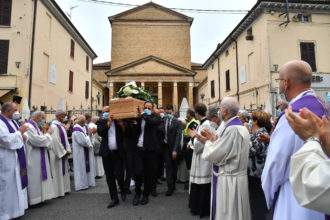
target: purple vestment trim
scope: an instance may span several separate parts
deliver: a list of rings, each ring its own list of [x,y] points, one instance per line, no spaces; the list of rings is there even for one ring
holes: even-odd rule
[[[212,220],[214,220],[215,214],[216,196],[217,177],[217,176],[213,174],[213,189],[212,206]],[[232,121],[228,123],[222,132],[219,138],[221,138],[225,131],[229,126],[237,125],[244,126],[244,124],[240,122],[238,117],[232,120]],[[213,164],[213,171],[217,173],[219,169],[219,166]]]
[[[58,128],[60,134],[61,142],[65,150],[67,149],[65,137],[65,135],[60,125],[59,125],[55,123],[54,123]],[[65,174],[65,162],[66,156],[65,154],[62,158],[62,173],[64,177]]]
[[[22,189],[24,189],[28,184],[28,178],[27,173],[26,158],[24,148],[24,144],[21,148],[16,150],[17,152],[19,162],[20,166],[20,172]],[[15,131],[9,123],[7,119],[3,116],[0,113],[0,118],[6,125],[10,133],[15,133]],[[16,130],[18,130],[18,126],[13,119],[13,123],[15,126]]]
[[[85,163],[86,169],[86,173],[89,173],[90,171],[90,166],[89,153],[89,149],[86,147],[84,147]],[[73,130],[73,132],[78,131],[83,132],[81,133],[85,134],[83,130],[79,127],[74,127]],[[86,131],[88,132],[88,128],[85,124]]]
[[[45,151],[44,147],[42,147],[40,148],[41,158],[41,167],[42,181],[47,180],[47,171],[46,166],[45,155]],[[29,121],[28,123],[29,123],[34,127],[40,137],[40,133],[36,125],[33,121]]]

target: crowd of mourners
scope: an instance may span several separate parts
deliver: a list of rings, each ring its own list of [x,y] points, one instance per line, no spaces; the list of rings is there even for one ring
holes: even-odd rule
[[[278,80],[280,98],[276,107],[276,116],[259,109],[251,112],[240,110],[238,100],[232,96],[223,98],[219,106],[215,105],[208,107],[204,104],[200,103],[187,110],[185,119],[176,117],[173,106],[159,107],[148,101],[138,108],[141,117],[128,119],[115,119],[110,106],[105,106],[100,117],[93,117],[89,114],[81,115],[72,120],[64,108],[59,107],[56,111],[56,118],[47,124],[45,112],[37,111],[32,113],[29,121],[21,121],[16,102],[9,102],[2,104],[0,118],[0,219],[9,219],[22,216],[28,207],[37,205],[51,199],[64,196],[71,191],[70,176],[73,172],[73,189],[76,191],[95,186],[95,179],[105,176],[110,195],[108,209],[119,205],[119,200],[126,201],[126,194],[132,194],[131,189],[135,190],[132,202],[133,206],[146,205],[158,196],[157,185],[166,180],[167,186],[166,197],[175,194],[177,182],[182,182],[182,175],[189,195],[188,207],[192,215],[207,216],[212,220],[252,220],[266,219],[289,220],[319,220],[329,219],[330,209],[330,136],[329,105],[319,98],[311,88],[312,72],[311,67],[305,61],[290,61],[282,66]]]

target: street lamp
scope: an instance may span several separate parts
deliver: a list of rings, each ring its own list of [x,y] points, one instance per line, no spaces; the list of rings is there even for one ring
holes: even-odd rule
[[[203,93],[201,93],[200,96],[202,100],[202,103],[205,96],[205,94]]]

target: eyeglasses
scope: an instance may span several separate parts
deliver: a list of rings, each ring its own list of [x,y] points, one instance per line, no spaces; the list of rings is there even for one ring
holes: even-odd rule
[[[274,80],[277,82],[280,82],[282,80],[286,80],[282,78],[278,78]]]

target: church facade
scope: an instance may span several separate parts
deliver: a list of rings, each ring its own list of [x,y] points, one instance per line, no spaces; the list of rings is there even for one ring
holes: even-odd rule
[[[104,69],[107,77],[107,86],[109,89],[109,99],[126,83],[132,81],[136,81],[137,85],[149,90],[153,97],[157,97],[159,106],[173,105],[176,112],[179,108],[184,97],[187,98],[189,105],[193,107],[194,101],[194,87],[199,83],[197,79],[204,78],[197,75],[206,73],[201,65],[191,62],[190,32],[190,28],[194,19],[184,15],[151,2],[108,18],[112,29],[111,56],[111,63],[108,70]]]

